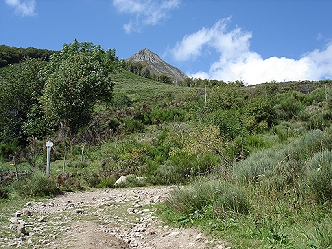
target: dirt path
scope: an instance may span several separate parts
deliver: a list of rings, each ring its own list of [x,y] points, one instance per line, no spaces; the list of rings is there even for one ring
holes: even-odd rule
[[[155,204],[164,201],[167,195],[171,191],[172,187],[153,187],[151,188],[117,189],[101,190],[86,192],[67,193],[44,202],[29,202],[23,210],[19,210],[16,214],[16,222],[24,220],[26,232],[24,236],[0,241],[0,248],[11,248],[15,247],[28,248],[80,248],[95,249],[108,248],[121,249],[125,248],[150,249],[185,248],[214,248],[221,249],[225,248],[223,241],[219,241],[208,238],[195,229],[181,229],[164,226],[155,215]]]

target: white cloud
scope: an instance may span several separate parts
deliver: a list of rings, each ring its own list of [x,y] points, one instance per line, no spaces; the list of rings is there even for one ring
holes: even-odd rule
[[[159,23],[163,20],[167,18],[171,10],[177,8],[180,4],[180,0],[113,0],[113,4],[120,13],[125,13],[130,14],[135,16],[134,20],[132,19],[126,24],[124,26],[126,33],[137,32],[141,30],[143,26],[150,25],[155,25]]]
[[[22,16],[32,16],[36,15],[35,8],[36,4],[36,0],[5,0],[5,3],[15,9],[15,13]]]
[[[186,36],[179,42],[175,46],[171,51],[174,58],[179,61],[185,61],[194,60],[203,55],[205,49],[214,49],[219,56],[219,60],[212,63],[208,72],[195,72],[189,76],[196,78],[204,78],[217,79],[227,81],[243,80],[245,83],[252,84],[267,82],[274,80],[278,81],[297,80],[316,80],[328,78],[332,78],[332,42],[328,43],[325,49],[321,50],[315,50],[305,54],[298,60],[290,58],[280,57],[272,57],[264,59],[258,54],[250,49],[250,41],[252,34],[237,27],[232,30],[228,30],[228,25],[231,18],[227,18],[219,21],[209,29],[204,28],[192,34]]]

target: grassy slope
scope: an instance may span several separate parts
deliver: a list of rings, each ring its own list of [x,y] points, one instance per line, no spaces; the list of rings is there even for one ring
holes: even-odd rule
[[[236,186],[243,188],[250,200],[250,208],[248,216],[231,212],[219,213],[211,213],[210,206],[203,207],[200,212],[185,214],[175,214],[169,209],[164,209],[164,214],[169,215],[168,219],[177,225],[192,225],[199,226],[216,236],[227,239],[236,248],[329,248],[332,237],[330,232],[332,216],[330,211],[324,206],[320,206],[312,202],[302,202],[299,208],[297,201],[295,193],[288,193],[284,196],[273,193],[269,196],[265,190],[254,184],[250,185]],[[193,90],[197,92],[197,89],[162,84],[152,80],[143,78],[128,72],[123,72],[113,76],[115,83],[114,94],[128,96],[135,106],[147,101],[157,101],[173,93],[181,93],[188,92]],[[129,147],[126,142],[118,141],[104,142],[100,147],[92,148],[90,154],[87,147],[87,162],[80,164],[80,147],[74,148],[74,153],[67,156],[66,172],[70,172],[76,175],[90,175],[88,181],[93,181],[93,174],[101,170],[100,162],[106,158],[113,156],[112,149],[120,145]],[[52,164],[52,173],[59,174],[63,171],[63,163],[61,159]],[[0,206],[7,210],[11,202],[3,202]],[[111,186],[114,179],[108,182],[103,178],[105,187]],[[134,150],[123,151],[130,156]],[[125,137],[130,143],[132,134]],[[149,136],[153,139],[153,132]],[[145,149],[145,147],[137,150]]]
[[[127,95],[133,102],[137,102],[145,100],[152,98],[155,99],[159,97],[164,97],[169,94],[184,91],[189,91],[190,89],[186,87],[165,84],[149,79],[141,77],[126,71],[122,72],[114,75],[113,79],[115,83],[114,94],[118,94]]]

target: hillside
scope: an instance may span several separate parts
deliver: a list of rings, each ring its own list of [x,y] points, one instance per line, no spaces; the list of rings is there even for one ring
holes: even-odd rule
[[[0,205],[5,215],[1,220],[5,229],[4,236],[16,237],[16,231],[11,231],[8,217],[14,213],[18,201],[22,209],[27,197],[33,199],[54,196],[68,192],[84,191],[96,188],[105,189],[105,193],[124,187],[176,186],[163,203],[158,204],[158,214],[168,226],[198,227],[218,240],[225,240],[228,247],[237,248],[332,248],[332,211],[332,167],[332,81],[271,82],[253,86],[246,86],[240,81],[226,83],[214,80],[186,80],[187,85],[164,84],[157,80],[140,76],[125,70],[123,61],[118,61],[114,53],[106,52],[97,47],[75,41],[73,48],[51,57],[49,62],[30,59],[17,66],[4,67],[0,71],[0,123],[1,127],[0,160]],[[45,144],[48,140],[52,141],[50,176],[45,176],[46,154]],[[111,206],[101,204],[96,212],[109,214],[111,209],[121,208],[115,203],[107,203]],[[75,213],[83,216],[88,208],[82,206]],[[97,222],[110,222],[95,216]],[[70,211],[73,204],[67,202],[66,207]],[[89,232],[97,226],[92,221]],[[81,46],[88,49],[82,51],[76,49]],[[64,213],[64,220],[71,213]],[[60,232],[59,236],[65,236],[65,231]]]
[[[156,54],[146,48],[144,48],[133,55],[127,59],[127,61],[138,62],[142,63],[147,65],[147,67],[153,75],[154,74],[159,75],[164,74],[172,78],[174,82],[180,81],[184,81],[188,76],[180,70],[177,68],[167,63],[163,60]]]

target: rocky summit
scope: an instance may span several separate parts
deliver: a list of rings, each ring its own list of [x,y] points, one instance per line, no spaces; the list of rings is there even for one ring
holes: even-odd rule
[[[146,64],[148,69],[149,69],[150,73],[158,75],[164,74],[170,77],[175,83],[181,81],[185,80],[188,76],[180,70],[177,68],[167,63],[163,60],[156,54],[146,48],[144,48],[138,52],[127,59],[128,61],[139,62]]]

